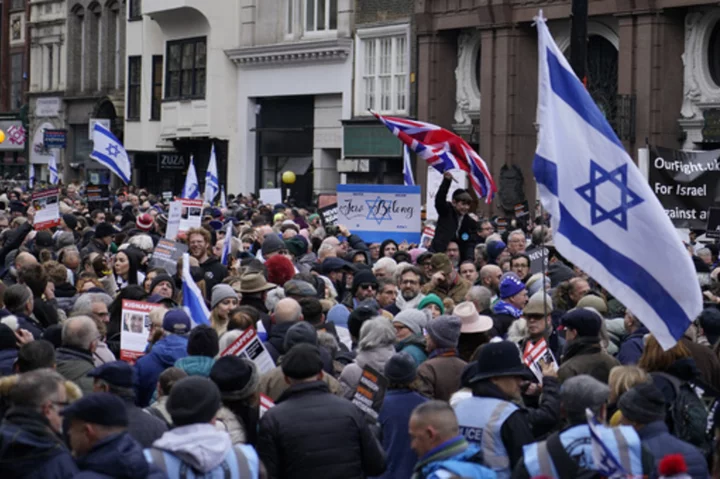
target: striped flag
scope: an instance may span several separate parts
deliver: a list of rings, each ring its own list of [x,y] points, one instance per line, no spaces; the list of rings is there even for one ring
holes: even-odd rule
[[[214,200],[218,193],[219,187],[218,172],[215,148],[214,144],[212,145],[208,167],[205,179],[205,186],[204,199],[208,204],[212,205]]]
[[[226,266],[228,265],[230,255],[231,251],[231,245],[233,234],[232,236],[233,230],[233,221],[228,221],[226,228],[226,233],[224,241],[221,259],[221,263]]]
[[[189,316],[195,325],[202,324],[210,325],[210,312],[207,306],[200,290],[190,274],[190,264],[189,253],[183,254],[183,267],[182,274],[183,284],[182,288],[183,292],[183,308]]]
[[[496,192],[497,188],[485,162],[472,148],[467,142],[458,136],[434,124],[401,118],[385,117],[375,112],[372,112],[385,126],[417,155],[441,173],[454,169],[459,169],[465,171],[475,192],[479,198],[485,198],[487,203],[491,202]]]
[[[190,199],[196,199],[200,197],[199,186],[196,171],[194,165],[194,160],[191,155],[191,160],[186,176],[186,180],[180,197]]]
[[[35,171],[34,164],[31,163],[29,166],[28,185],[30,189],[34,188],[35,180]]]
[[[224,186],[225,185],[221,186],[221,191],[220,196],[221,194],[220,201],[220,205],[222,209],[227,209],[227,203],[225,191]]]
[[[57,185],[59,182],[59,173],[57,168],[56,155],[54,152],[49,161],[48,166],[50,175],[49,182],[53,185]]]

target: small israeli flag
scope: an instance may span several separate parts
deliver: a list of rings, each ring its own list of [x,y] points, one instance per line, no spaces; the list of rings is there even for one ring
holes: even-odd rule
[[[224,186],[225,185],[221,186],[221,191],[220,196],[221,194],[220,201],[220,205],[222,209],[226,209],[227,207],[227,203],[225,191]]]
[[[205,180],[205,184],[204,201],[212,205],[214,200],[218,193],[219,189],[218,173],[216,156],[214,143],[211,149],[211,153]]]
[[[222,254],[221,259],[221,263],[226,266],[228,265],[231,252],[231,246],[233,234],[233,225],[232,221],[228,221],[226,228],[226,232],[224,240]]]
[[[194,165],[194,160],[191,155],[191,160],[186,176],[186,180],[180,197],[188,199],[196,199],[200,197],[199,186],[196,171]]]
[[[415,186],[415,182],[413,176],[413,172],[411,162],[410,151],[407,145],[404,145],[403,150],[403,154],[404,158],[403,163],[403,168],[404,186]]]
[[[201,292],[190,274],[190,266],[189,253],[183,254],[183,268],[182,272],[183,292],[183,308],[189,316],[195,325],[202,324],[210,324],[209,318],[210,312],[205,302]]]
[[[590,409],[586,409],[587,420],[590,432],[591,440],[593,462],[595,469],[599,472],[601,476],[611,479],[616,479],[628,477],[628,473],[624,469],[618,460],[607,445],[602,441],[600,428],[604,427],[599,423]]]
[[[123,146],[111,131],[98,122],[96,122],[93,131],[93,141],[94,145],[90,157],[107,167],[125,183],[130,184],[132,173],[130,161],[127,153]]]
[[[536,18],[539,38],[539,87],[537,117],[539,139],[533,165],[542,203],[551,216],[554,243],[561,254],[588,274],[623,304],[650,330],[665,350],[672,347],[702,310],[703,304],[699,282],[692,261],[659,201],[586,89],[573,72],[565,57],[555,43],[543,18]]]
[[[49,172],[49,182],[53,185],[57,185],[59,182],[59,174],[57,166],[56,157],[56,153],[53,153],[50,159],[48,164]]]
[[[29,189],[33,189],[34,188],[35,180],[35,171],[34,164],[31,163],[29,166],[28,185]]]

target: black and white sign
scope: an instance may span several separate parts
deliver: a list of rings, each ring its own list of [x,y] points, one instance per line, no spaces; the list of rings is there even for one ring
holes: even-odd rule
[[[704,229],[707,223],[708,210],[720,197],[720,163],[718,159],[720,150],[708,151],[694,151],[676,150],[650,146],[649,151],[649,184],[676,228]]]
[[[720,239],[720,207],[710,207],[708,213],[708,218],[706,228],[706,237],[713,239]]]
[[[186,157],[182,154],[177,152],[158,152],[158,166],[159,170],[181,170],[183,171],[187,169]]]

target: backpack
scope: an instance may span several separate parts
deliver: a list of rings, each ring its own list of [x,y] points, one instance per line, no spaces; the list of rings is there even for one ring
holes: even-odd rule
[[[602,477],[598,471],[579,467],[577,463],[568,453],[564,447],[560,439],[560,434],[556,432],[548,437],[546,441],[547,450],[552,459],[552,462],[558,474],[558,479],[599,479]]]
[[[706,435],[706,429],[708,421],[708,410],[706,404],[696,393],[690,383],[681,380],[669,374],[654,371],[653,376],[661,377],[670,382],[675,393],[675,399],[669,406],[666,417],[666,422],[671,433],[678,438],[697,447],[707,455],[712,449],[711,444]]]

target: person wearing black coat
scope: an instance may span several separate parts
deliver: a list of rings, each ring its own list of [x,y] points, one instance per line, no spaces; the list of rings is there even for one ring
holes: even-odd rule
[[[431,252],[445,252],[451,240],[457,242],[460,250],[460,262],[474,259],[474,249],[478,240],[478,223],[469,215],[472,198],[466,190],[458,189],[453,194],[452,203],[447,203],[447,197],[453,178],[450,172],[445,172],[444,177],[435,197],[435,205],[438,215],[438,219],[433,240],[430,247]]]
[[[326,384],[321,379],[322,362],[318,347],[310,344],[298,344],[289,351],[282,363],[282,371],[291,386],[278,399],[275,406],[266,412],[260,423],[257,445],[258,455],[267,469],[268,477],[289,479],[322,478],[361,478],[382,474],[386,468],[385,455],[381,445],[373,435],[360,409],[349,401],[331,394]]]

